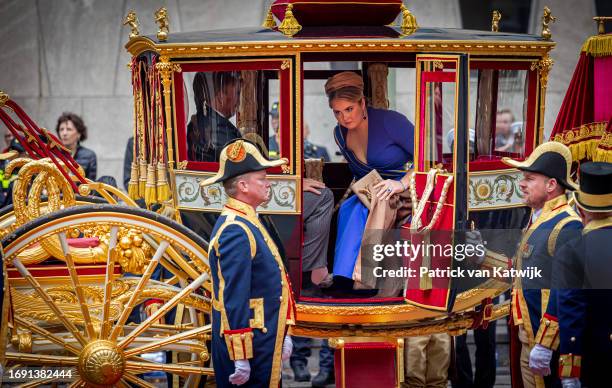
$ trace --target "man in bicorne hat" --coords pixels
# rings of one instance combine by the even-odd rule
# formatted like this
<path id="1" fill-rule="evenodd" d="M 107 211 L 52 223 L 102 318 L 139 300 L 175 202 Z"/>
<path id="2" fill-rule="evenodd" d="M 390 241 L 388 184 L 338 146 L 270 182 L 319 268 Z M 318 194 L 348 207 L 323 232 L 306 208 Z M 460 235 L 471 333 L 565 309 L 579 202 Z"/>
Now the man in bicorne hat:
<path id="1" fill-rule="evenodd" d="M 213 285 L 212 336 L 212 356 L 217 386 L 224 387 L 235 385 L 254 387 L 279 387 L 282 365 L 281 359 L 289 359 L 292 348 L 291 338 L 287 335 L 287 327 L 294 321 L 294 303 L 287 275 L 277 247 L 258 217 L 255 209 L 270 198 L 270 184 L 266 176 L 266 168 L 287 164 L 287 159 L 271 161 L 265 159 L 255 145 L 243 139 L 236 139 L 225 146 L 220 153 L 220 168 L 216 175 L 202 182 L 203 186 L 222 182 L 228 199 L 212 232 L 209 248 L 209 259 Z"/>
<path id="2" fill-rule="evenodd" d="M 513 373 L 513 377 L 522 379 L 524 388 L 552 386 L 556 377 L 551 375 L 551 359 L 554 367 L 553 353 L 558 347 L 557 292 L 549 288 L 552 275 L 552 266 L 562 245 L 566 243 L 570 235 L 582 228 L 581 220 L 568 203 L 565 190 L 574 190 L 575 186 L 570 177 L 572 159 L 570 150 L 563 144 L 556 142 L 547 142 L 538 146 L 526 160 L 521 162 L 506 158 L 501 159 L 504 163 L 522 171 L 523 177 L 519 184 L 523 197 L 523 202 L 532 209 L 531 219 L 523 234 L 518 250 L 514 258 L 513 266 L 518 270 L 529 267 L 533 267 L 541 270 L 542 277 L 533 279 L 516 277 L 513 282 L 511 307 L 512 337 L 520 341 L 511 341 L 511 354 L 515 373 L 520 367 L 520 375 Z"/>
<path id="3" fill-rule="evenodd" d="M 580 187 L 574 194 L 574 198 L 585 225 L 583 232 L 564 247 L 561 257 L 563 261 L 555 267 L 553 285 L 558 289 L 558 313 L 560 328 L 560 356 L 558 373 L 564 388 L 580 388 L 581 382 L 587 387 L 610 387 L 610 368 L 612 361 L 612 261 L 612 163 L 593 162 L 580 165 Z"/>

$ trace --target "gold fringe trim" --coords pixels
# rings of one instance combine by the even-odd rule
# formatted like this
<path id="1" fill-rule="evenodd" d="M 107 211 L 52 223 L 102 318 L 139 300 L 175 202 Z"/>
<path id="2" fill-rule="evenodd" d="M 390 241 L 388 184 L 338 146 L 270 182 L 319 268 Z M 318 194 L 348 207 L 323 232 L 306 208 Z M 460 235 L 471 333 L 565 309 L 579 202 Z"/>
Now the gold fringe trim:
<path id="1" fill-rule="evenodd" d="M 135 199 L 140 198 L 139 193 L 139 168 L 138 164 L 134 161 L 131 165 L 131 169 L 130 178 L 128 185 L 128 194 L 130 198 Z"/>
<path id="2" fill-rule="evenodd" d="M 140 198 L 144 198 L 146 189 L 147 175 L 147 165 L 145 160 L 144 159 L 140 159 L 139 164 L 139 175 L 138 186 L 138 197 Z"/>
<path id="3" fill-rule="evenodd" d="M 587 124 L 581 126 L 556 135 L 553 140 L 568 146 L 572 154 L 572 160 L 577 161 L 586 159 L 591 160 L 595 160 L 597 154 L 598 146 L 603 142 L 605 143 L 607 137 L 606 130 L 607 122 L 596 122 Z M 601 151 L 604 152 L 603 148 Z"/>
<path id="4" fill-rule="evenodd" d="M 605 133 L 602 138 L 593 156 L 593 161 L 599 162 L 603 162 L 612 163 L 612 133 Z"/>
<path id="5" fill-rule="evenodd" d="M 160 204 L 170 198 L 170 189 L 167 178 L 167 171 L 166 164 L 162 162 L 158 162 L 157 167 L 157 200 Z"/>
<path id="6" fill-rule="evenodd" d="M 586 40 L 582 47 L 581 51 L 586 53 L 591 56 L 596 57 L 612 56 L 612 34 L 606 34 L 604 35 L 596 35 L 591 37 Z"/>
<path id="7" fill-rule="evenodd" d="M 145 193 L 144 197 L 146 205 L 150 205 L 156 202 L 157 198 L 156 181 L 156 171 L 155 164 L 152 163 L 147 166 L 147 171 Z"/>

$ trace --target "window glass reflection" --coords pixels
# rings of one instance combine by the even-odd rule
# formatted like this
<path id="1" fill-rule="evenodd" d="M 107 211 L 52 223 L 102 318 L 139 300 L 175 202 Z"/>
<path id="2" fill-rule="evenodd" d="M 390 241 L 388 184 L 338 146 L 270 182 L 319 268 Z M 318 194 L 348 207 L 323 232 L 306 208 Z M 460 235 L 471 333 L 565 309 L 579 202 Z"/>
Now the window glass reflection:
<path id="1" fill-rule="evenodd" d="M 264 154 L 268 154 L 270 147 L 274 147 L 269 156 L 273 158 L 279 158 L 278 142 L 269 143 L 274 140 L 279 140 L 278 136 L 273 136 L 274 130 L 269 127 L 275 113 L 278 124 L 279 103 L 270 100 L 279 96 L 278 71 L 244 70 L 242 71 L 215 71 L 188 73 L 184 76 L 189 104 L 186 133 L 188 160 L 202 162 L 218 162 L 221 150 L 231 140 L 242 137 L 258 145 Z"/>

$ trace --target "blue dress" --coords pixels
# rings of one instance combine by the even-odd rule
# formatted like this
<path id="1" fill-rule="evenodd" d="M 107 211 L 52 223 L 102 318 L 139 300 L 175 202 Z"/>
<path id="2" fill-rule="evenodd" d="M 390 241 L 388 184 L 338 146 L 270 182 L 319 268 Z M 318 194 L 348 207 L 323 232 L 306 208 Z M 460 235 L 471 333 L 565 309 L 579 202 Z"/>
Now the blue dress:
<path id="1" fill-rule="evenodd" d="M 394 111 L 368 108 L 368 143 L 366 153 L 367 164 L 361 161 L 347 148 L 346 141 L 347 129 L 338 125 L 334 131 L 335 140 L 348 164 L 354 177 L 357 181 L 375 168 L 384 179 L 394 179 L 398 180 L 405 174 L 403 170 L 406 164 L 413 159 L 414 126 L 403 114 Z M 339 210 L 337 234 L 333 272 L 334 276 L 340 276 L 351 278 L 359 252 L 369 210 L 360 201 L 357 196 L 352 196 L 341 205 Z"/>

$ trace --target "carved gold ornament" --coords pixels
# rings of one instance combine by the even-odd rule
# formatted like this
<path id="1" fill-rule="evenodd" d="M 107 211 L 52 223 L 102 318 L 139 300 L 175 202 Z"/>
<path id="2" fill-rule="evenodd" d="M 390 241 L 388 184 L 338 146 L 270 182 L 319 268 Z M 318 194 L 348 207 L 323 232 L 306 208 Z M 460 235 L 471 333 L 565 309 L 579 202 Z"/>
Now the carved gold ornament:
<path id="1" fill-rule="evenodd" d="M 501 19 L 501 14 L 498 10 L 494 10 L 492 14 L 492 22 L 491 31 L 494 32 L 499 32 L 499 23 Z"/>
<path id="2" fill-rule="evenodd" d="M 2 91 L 0 91 L 0 108 L 3 107 L 10 98 L 9 95 Z"/>
<path id="3" fill-rule="evenodd" d="M 283 34 L 287 36 L 292 37 L 300 31 L 302 27 L 299 23 L 295 17 L 293 13 L 293 4 L 288 4 L 286 8 L 285 14 L 283 20 L 278 28 Z"/>
<path id="4" fill-rule="evenodd" d="M 404 35 L 409 35 L 415 32 L 419 27 L 415 16 L 409 11 L 407 7 L 402 4 L 401 6 L 402 20 L 400 27 Z"/>
<path id="5" fill-rule="evenodd" d="M 542 22 L 542 37 L 547 40 L 550 40 L 552 36 L 550 29 L 550 22 L 554 22 L 558 19 L 556 17 L 552 15 L 550 8 L 547 6 L 545 6 L 543 11 Z"/>
<path id="6" fill-rule="evenodd" d="M 90 343 L 84 348 L 79 358 L 78 367 L 80 377 L 86 382 L 92 384 L 108 386 L 117 383 L 122 377 L 125 367 L 126 362 L 123 352 L 118 348 L 114 342 L 105 340 L 98 340 Z"/>
<path id="7" fill-rule="evenodd" d="M 127 25 L 129 26 L 131 31 L 130 32 L 129 38 L 131 39 L 135 38 L 139 36 L 139 22 L 135 11 L 134 10 L 130 10 L 124 19 L 123 24 L 123 25 Z"/>
<path id="8" fill-rule="evenodd" d="M 169 21 L 167 13 L 167 9 L 165 7 L 161 7 L 154 14 L 155 18 L 155 22 L 158 24 L 159 28 L 157 33 L 157 37 L 160 42 L 163 42 L 167 40 L 169 32 Z"/>
<path id="9" fill-rule="evenodd" d="M 265 19 L 262 25 L 263 28 L 272 29 L 276 28 L 277 26 L 272 12 L 269 8 Z"/>

